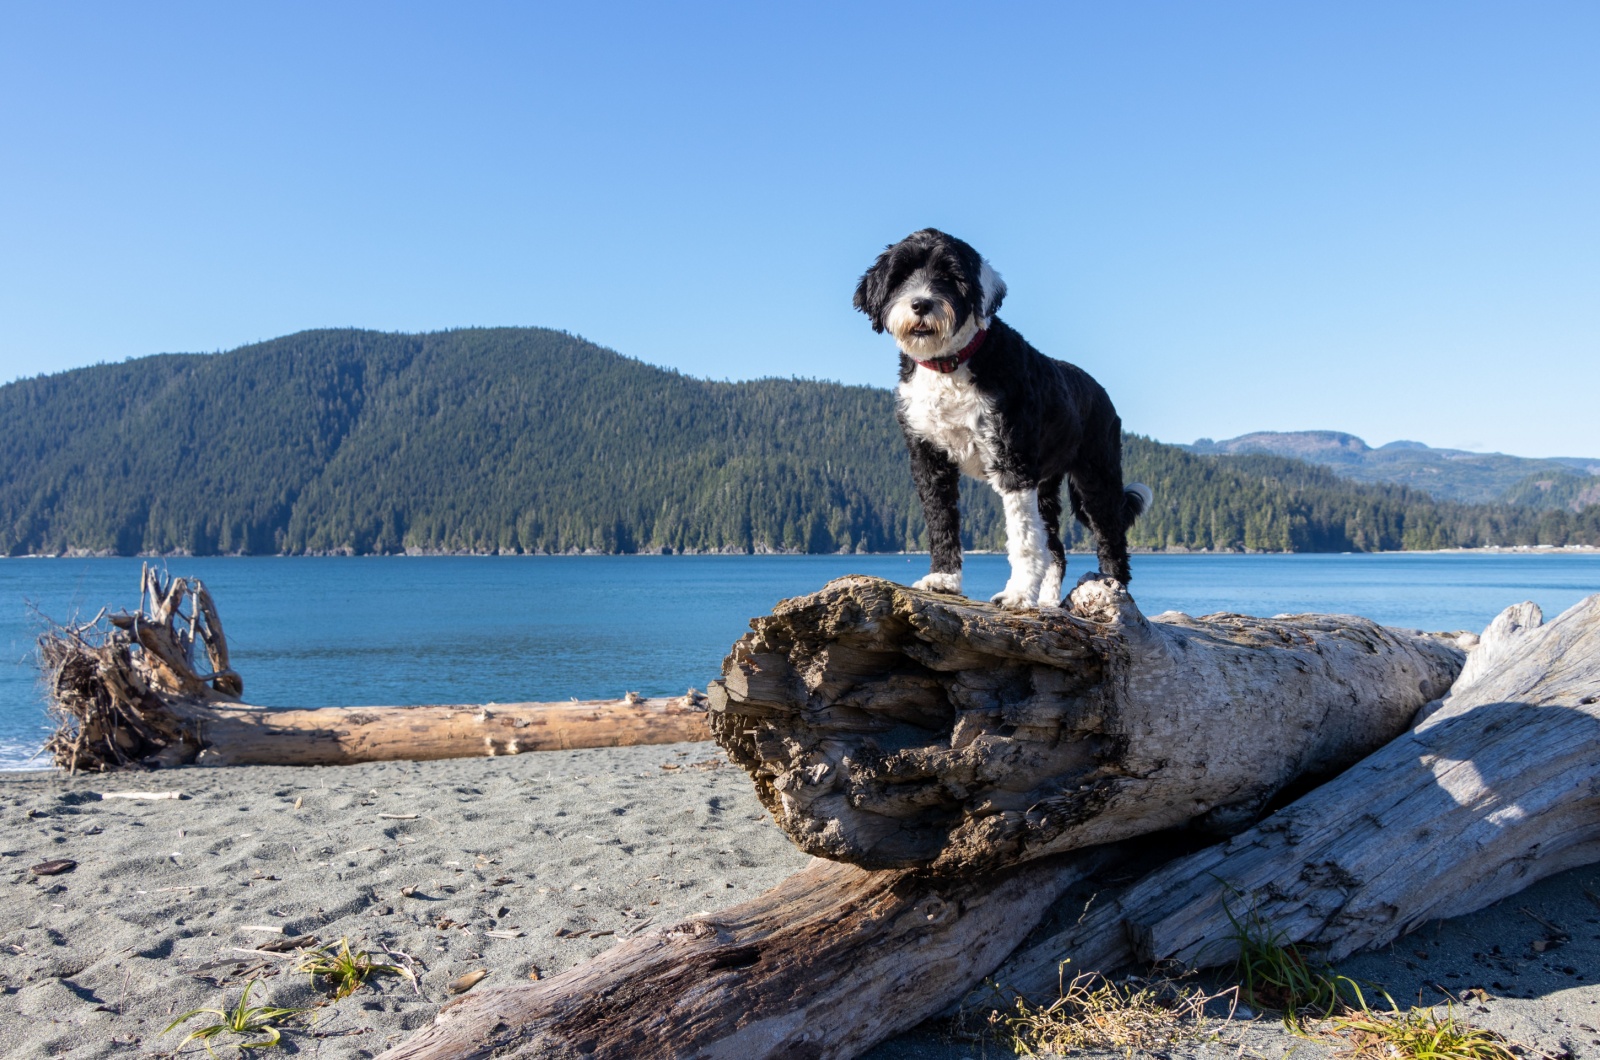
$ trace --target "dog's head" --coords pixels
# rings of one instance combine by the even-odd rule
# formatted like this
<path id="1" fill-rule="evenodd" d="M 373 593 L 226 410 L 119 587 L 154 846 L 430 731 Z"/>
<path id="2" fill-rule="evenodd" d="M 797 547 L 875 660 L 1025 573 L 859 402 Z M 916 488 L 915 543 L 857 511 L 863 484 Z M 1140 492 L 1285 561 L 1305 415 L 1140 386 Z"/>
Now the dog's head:
<path id="1" fill-rule="evenodd" d="M 1005 284 L 986 261 L 966 242 L 931 228 L 918 231 L 886 249 L 862 277 L 854 295 L 854 306 L 868 316 L 876 332 L 890 331 L 902 351 L 918 359 L 938 358 L 962 348 L 979 327 L 986 327 L 1006 294 Z"/>

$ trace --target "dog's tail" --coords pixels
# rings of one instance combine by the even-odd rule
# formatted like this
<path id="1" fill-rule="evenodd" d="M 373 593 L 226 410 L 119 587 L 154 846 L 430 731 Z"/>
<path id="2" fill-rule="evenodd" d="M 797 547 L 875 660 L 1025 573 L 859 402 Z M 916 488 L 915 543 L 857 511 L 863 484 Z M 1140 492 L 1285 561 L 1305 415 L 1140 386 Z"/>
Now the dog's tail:
<path id="1" fill-rule="evenodd" d="M 1125 487 L 1124 492 L 1126 521 L 1129 526 L 1141 515 L 1150 509 L 1153 499 L 1153 492 L 1148 486 L 1142 483 L 1134 483 Z"/>

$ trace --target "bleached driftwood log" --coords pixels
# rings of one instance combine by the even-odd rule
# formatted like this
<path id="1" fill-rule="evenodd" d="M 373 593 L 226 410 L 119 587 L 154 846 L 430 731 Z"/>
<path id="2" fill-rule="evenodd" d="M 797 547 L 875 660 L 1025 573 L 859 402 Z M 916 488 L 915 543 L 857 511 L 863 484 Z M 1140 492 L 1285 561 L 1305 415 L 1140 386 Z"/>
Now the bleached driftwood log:
<path id="1" fill-rule="evenodd" d="M 845 1060 L 924 1020 L 967 992 L 1032 930 L 1055 897 L 1087 873 L 1116 862 L 1122 851 L 1104 848 L 1029 863 L 998 875 L 967 878 L 935 877 L 912 871 L 872 871 L 819 860 L 752 901 L 629 940 L 563 974 L 536 983 L 474 992 L 443 1006 L 434 1023 L 383 1055 L 381 1060 L 468 1060 L 479 1057 L 612 1060 Z"/>
<path id="2" fill-rule="evenodd" d="M 1600 856 L 1600 786 L 1593 781 L 1600 653 L 1600 596 L 1527 640 L 1506 641 L 1517 622 L 1502 618 L 1483 637 L 1480 661 L 1425 726 L 1233 841 L 1170 863 L 1141 879 L 1117 901 L 1098 902 L 1080 924 L 1016 956 L 994 976 L 1004 986 L 1044 996 L 1058 985 L 1058 962 L 1071 957 L 1075 971 L 1109 970 L 1137 959 L 1172 956 L 1211 963 L 1227 960 L 1230 925 L 1221 898 L 1233 894 L 1240 914 L 1251 913 L 1338 953 L 1380 942 L 1420 920 L 1467 911 L 1558 869 Z M 385 1056 L 392 1060 L 441 1060 L 495 1055 L 536 1057 L 849 1057 L 965 996 L 1064 890 L 1090 873 L 1125 866 L 1135 851 L 1120 844 L 1033 860 L 995 874 L 953 877 L 912 870 L 873 871 L 819 862 L 752 902 L 626 943 L 548 982 L 473 995 L 445 1007 L 435 1024 Z M 1370 884 L 1333 857 L 1347 835 L 1371 869 Z M 1487 766 L 1499 778 L 1491 792 L 1470 778 Z M 1537 625 L 1524 609 L 1520 629 Z"/>
<path id="3" fill-rule="evenodd" d="M 1015 957 L 996 977 L 1012 990 L 1041 996 L 1056 986 L 1058 962 L 1069 957 L 1075 970 L 1109 970 L 1135 960 L 1172 960 L 1211 966 L 1234 958 L 1232 915 L 1259 917 L 1288 941 L 1320 947 L 1332 959 L 1387 943 L 1429 921 L 1473 912 L 1564 869 L 1600 861 L 1600 598 L 1597 593 L 1543 626 L 1536 605 L 1510 607 L 1489 626 L 1450 695 L 1424 722 L 1339 776 L 1229 841 L 1172 862 L 1090 911 L 1081 923 Z"/>
<path id="4" fill-rule="evenodd" d="M 1287 784 L 1341 770 L 1402 732 L 1422 705 L 1446 692 L 1465 657 L 1453 638 L 1396 630 L 1352 616 L 1288 616 L 1269 620 L 1222 613 L 1197 619 L 1174 613 L 1146 620 L 1119 582 L 1089 579 L 1073 590 L 1070 610 L 1012 611 L 864 577 L 848 577 L 809 596 L 783 602 L 736 644 L 710 694 L 712 733 L 734 761 L 749 770 L 762 801 L 801 850 L 873 868 L 924 866 L 941 873 L 971 873 L 1193 822 L 1223 833 L 1245 826 Z"/>
<path id="5" fill-rule="evenodd" d="M 76 771 L 182 765 L 329 765 L 386 760 L 421 760 L 513 754 L 535 751 L 708 740 L 704 700 L 691 692 L 683 697 L 478 705 L 264 708 L 240 702 L 244 682 L 230 666 L 226 641 L 214 602 L 202 583 L 181 578 L 165 581 L 155 568 L 146 566 L 141 574 L 141 611 L 100 617 L 88 624 L 54 629 L 41 638 L 39 650 L 58 730 L 45 745 L 58 766 Z M 194 657 L 203 649 L 208 665 L 202 670 Z"/>

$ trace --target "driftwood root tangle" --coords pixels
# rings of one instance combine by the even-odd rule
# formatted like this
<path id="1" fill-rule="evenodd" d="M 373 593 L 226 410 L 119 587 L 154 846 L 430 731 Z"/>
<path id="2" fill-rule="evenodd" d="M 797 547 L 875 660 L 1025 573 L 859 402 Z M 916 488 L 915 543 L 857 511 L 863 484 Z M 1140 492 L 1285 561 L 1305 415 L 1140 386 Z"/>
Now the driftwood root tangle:
<path id="1" fill-rule="evenodd" d="M 1089 914 L 1083 922 L 1013 958 L 997 977 L 1014 991 L 1041 995 L 1053 988 L 1058 961 L 1070 957 L 1074 967 L 1110 969 L 1134 960 L 1172 960 L 1201 965 L 1225 964 L 1236 954 L 1234 918 L 1248 915 L 1268 923 L 1287 940 L 1320 948 L 1332 959 L 1385 944 L 1429 921 L 1472 913 L 1562 870 L 1600 861 L 1600 595 L 1591 596 L 1545 626 L 1531 603 L 1509 608 L 1486 630 L 1468 668 L 1438 710 L 1419 725 L 1333 780 L 1229 841 L 1167 864 Z"/>
<path id="2" fill-rule="evenodd" d="M 71 771 L 126 768 L 145 763 L 176 764 L 194 757 L 188 732 L 162 709 L 163 699 L 174 698 L 236 703 L 244 681 L 231 667 L 225 634 L 210 593 L 199 579 L 164 578 L 158 569 L 147 564 L 141 567 L 139 612 L 108 615 L 103 611 L 91 622 L 54 628 L 39 638 L 39 656 L 57 729 L 44 747 L 58 765 Z M 197 647 L 205 653 L 208 672 L 202 672 L 195 659 Z"/>
<path id="3" fill-rule="evenodd" d="M 1194 822 L 1224 834 L 1249 824 L 1273 795 L 1298 779 L 1331 775 L 1401 733 L 1422 705 L 1446 692 L 1465 656 L 1453 637 L 1394 630 L 1351 616 L 1291 616 L 1268 620 L 1225 613 L 1195 619 L 1174 613 L 1146 620 L 1120 583 L 1090 577 L 1073 590 L 1070 609 L 1014 612 L 866 577 L 847 577 L 807 597 L 784 601 L 736 644 L 711 692 L 711 731 L 733 760 L 749 771 L 762 801 L 801 850 L 874 868 L 923 866 L 944 873 L 970 873 Z"/>

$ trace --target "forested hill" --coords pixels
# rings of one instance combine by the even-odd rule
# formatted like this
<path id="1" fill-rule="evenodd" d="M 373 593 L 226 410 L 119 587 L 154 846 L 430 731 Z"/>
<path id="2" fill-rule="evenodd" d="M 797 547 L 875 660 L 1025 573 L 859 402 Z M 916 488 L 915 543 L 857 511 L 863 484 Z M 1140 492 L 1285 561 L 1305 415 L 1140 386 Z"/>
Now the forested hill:
<path id="1" fill-rule="evenodd" d="M 421 335 L 315 330 L 217 355 L 164 355 L 15 382 L 0 388 L 0 553 L 260 553 L 446 551 L 890 551 L 925 547 L 924 529 L 886 390 L 793 379 L 718 384 L 651 367 L 560 332 L 541 329 L 473 329 Z M 1132 436 L 1127 439 L 1127 474 L 1154 487 L 1157 505 L 1135 529 L 1136 545 L 1166 547 L 1313 551 L 1600 542 L 1600 506 L 1577 513 L 1442 504 L 1402 487 L 1350 483 L 1311 465 L 1271 456 L 1207 457 Z M 971 547 L 1000 547 L 1002 523 L 987 489 L 967 492 L 965 525 Z"/>

